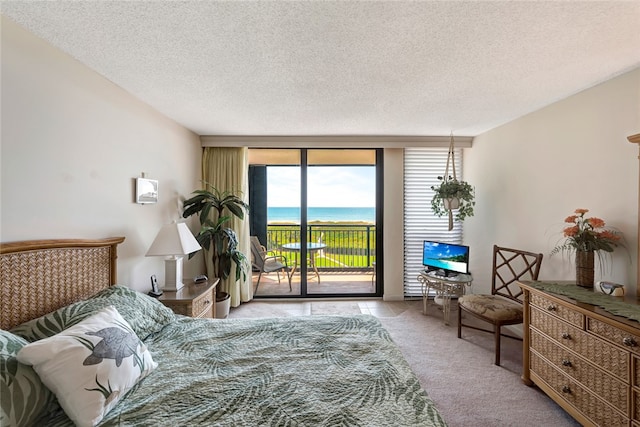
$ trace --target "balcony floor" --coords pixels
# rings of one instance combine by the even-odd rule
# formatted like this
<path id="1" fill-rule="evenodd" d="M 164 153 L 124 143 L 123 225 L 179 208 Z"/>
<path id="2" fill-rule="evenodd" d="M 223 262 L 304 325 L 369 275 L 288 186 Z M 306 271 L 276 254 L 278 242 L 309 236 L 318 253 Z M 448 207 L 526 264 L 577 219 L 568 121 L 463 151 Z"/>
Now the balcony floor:
<path id="1" fill-rule="evenodd" d="M 316 294 L 371 294 L 375 292 L 375 280 L 371 271 L 320 271 L 320 283 L 314 274 L 309 274 L 309 278 L 307 284 L 307 291 L 309 296 Z M 260 280 L 260 284 L 255 296 L 276 296 L 285 297 L 300 296 L 300 275 L 297 271 L 292 278 L 292 290 L 290 292 L 285 274 L 280 274 L 281 282 L 278 283 L 277 273 L 263 274 Z M 254 272 L 252 281 L 254 288 L 258 278 L 258 273 Z"/>

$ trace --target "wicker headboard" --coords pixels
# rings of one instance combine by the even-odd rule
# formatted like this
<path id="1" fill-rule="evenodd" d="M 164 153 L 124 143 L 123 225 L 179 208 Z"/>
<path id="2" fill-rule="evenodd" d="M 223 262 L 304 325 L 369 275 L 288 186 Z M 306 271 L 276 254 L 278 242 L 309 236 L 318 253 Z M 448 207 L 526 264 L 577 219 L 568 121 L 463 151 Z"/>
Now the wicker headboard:
<path id="1" fill-rule="evenodd" d="M 124 242 L 124 236 L 97 240 L 76 239 L 56 240 L 39 240 L 5 243 L 0 244 L 0 329 L 6 330 L 26 321 L 40 316 L 72 303 L 86 298 L 116 283 L 117 277 L 117 244 Z"/>

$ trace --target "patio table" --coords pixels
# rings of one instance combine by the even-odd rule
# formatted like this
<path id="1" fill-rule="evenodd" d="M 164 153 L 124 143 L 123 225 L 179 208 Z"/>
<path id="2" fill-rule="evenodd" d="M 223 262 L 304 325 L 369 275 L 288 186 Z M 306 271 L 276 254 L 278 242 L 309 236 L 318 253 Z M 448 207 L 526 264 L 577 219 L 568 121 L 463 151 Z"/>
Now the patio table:
<path id="1" fill-rule="evenodd" d="M 320 278 L 319 273 L 314 261 L 314 252 L 316 252 L 326 248 L 326 244 L 322 243 L 308 242 L 307 245 L 307 252 L 309 255 L 310 265 L 313 271 L 314 271 L 319 283 L 320 283 Z M 301 249 L 301 242 L 293 242 L 291 243 L 283 244 L 282 247 L 284 250 L 291 251 L 295 253 L 294 266 L 291 272 L 291 277 L 295 272 L 298 265 L 298 254 Z"/>

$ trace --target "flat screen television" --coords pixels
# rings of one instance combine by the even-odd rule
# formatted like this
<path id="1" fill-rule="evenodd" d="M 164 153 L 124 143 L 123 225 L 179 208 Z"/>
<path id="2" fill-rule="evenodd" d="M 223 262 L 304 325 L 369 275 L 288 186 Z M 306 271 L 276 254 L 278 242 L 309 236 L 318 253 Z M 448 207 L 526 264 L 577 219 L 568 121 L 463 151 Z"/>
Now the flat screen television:
<path id="1" fill-rule="evenodd" d="M 423 265 L 427 271 L 436 271 L 436 274 L 447 277 L 454 276 L 458 274 L 469 274 L 469 247 L 467 246 L 434 241 L 425 240 L 423 243 Z"/>

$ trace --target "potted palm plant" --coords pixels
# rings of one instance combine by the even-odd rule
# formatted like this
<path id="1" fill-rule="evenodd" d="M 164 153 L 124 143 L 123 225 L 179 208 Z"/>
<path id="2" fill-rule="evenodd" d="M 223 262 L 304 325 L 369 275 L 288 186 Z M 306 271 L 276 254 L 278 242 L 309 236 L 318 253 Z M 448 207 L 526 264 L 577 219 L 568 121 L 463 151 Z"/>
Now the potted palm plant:
<path id="1" fill-rule="evenodd" d="M 249 206 L 237 195 L 230 191 L 221 191 L 205 181 L 205 189 L 193 191 L 194 196 L 184 201 L 183 217 L 187 218 L 198 213 L 201 228 L 196 238 L 198 242 L 211 258 L 213 266 L 213 273 L 221 280 L 219 289 L 216 296 L 216 317 L 226 317 L 228 313 L 230 304 L 230 298 L 227 279 L 231 274 L 232 265 L 236 265 L 234 282 L 242 277 L 245 281 L 249 267 L 249 263 L 244 253 L 238 250 L 238 240 L 236 232 L 226 224 L 232 219 L 232 215 L 242 220 Z"/>
<path id="2" fill-rule="evenodd" d="M 441 183 L 436 186 L 431 186 L 431 189 L 435 191 L 431 204 L 434 214 L 440 217 L 446 214 L 449 214 L 449 230 L 453 229 L 453 210 L 457 210 L 455 216 L 455 220 L 462 221 L 466 218 L 474 215 L 475 197 L 475 192 L 473 187 L 465 181 L 460 181 L 450 176 L 446 179 L 441 176 L 437 176 Z"/>

